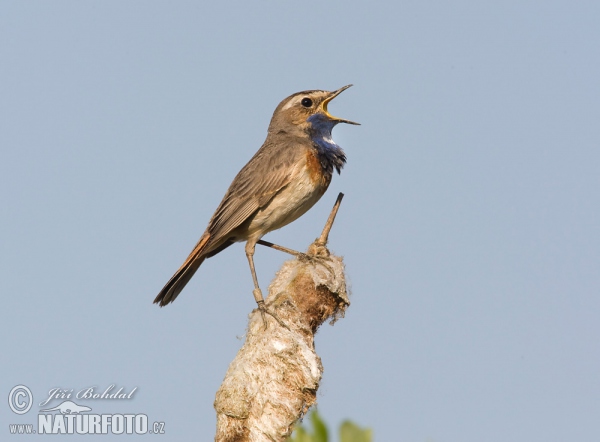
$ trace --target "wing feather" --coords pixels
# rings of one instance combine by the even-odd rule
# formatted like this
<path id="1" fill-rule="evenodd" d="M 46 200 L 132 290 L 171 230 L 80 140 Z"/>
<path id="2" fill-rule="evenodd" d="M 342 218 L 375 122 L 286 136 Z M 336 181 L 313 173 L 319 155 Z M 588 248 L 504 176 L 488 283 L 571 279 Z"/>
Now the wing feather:
<path id="1" fill-rule="evenodd" d="M 305 155 L 301 144 L 289 141 L 285 144 L 271 142 L 268 138 L 265 143 L 253 157 L 241 170 L 234 179 L 222 201 L 210 221 L 207 230 L 211 237 L 211 243 L 217 244 L 229 235 L 265 205 L 293 179 L 298 170 L 298 161 L 304 161 Z"/>

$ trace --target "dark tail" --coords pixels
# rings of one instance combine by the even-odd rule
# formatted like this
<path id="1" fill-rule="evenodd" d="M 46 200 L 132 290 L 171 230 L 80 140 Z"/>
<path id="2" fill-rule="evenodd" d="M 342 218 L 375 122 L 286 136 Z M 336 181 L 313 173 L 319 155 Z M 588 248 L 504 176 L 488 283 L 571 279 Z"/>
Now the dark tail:
<path id="1" fill-rule="evenodd" d="M 202 236 L 197 244 L 186 260 L 158 294 L 154 301 L 162 307 L 174 301 L 179 294 L 193 276 L 199 267 L 206 258 L 206 256 L 203 252 L 210 237 L 209 233 Z"/>

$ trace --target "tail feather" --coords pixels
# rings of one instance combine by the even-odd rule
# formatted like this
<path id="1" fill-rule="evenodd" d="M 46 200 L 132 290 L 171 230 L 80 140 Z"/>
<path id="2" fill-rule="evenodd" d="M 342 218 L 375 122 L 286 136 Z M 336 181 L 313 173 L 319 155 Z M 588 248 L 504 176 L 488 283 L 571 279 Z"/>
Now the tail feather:
<path id="1" fill-rule="evenodd" d="M 206 255 L 203 252 L 210 237 L 209 233 L 202 236 L 197 244 L 186 260 L 167 283 L 156 297 L 154 303 L 158 304 L 162 307 L 174 301 L 179 294 L 193 276 L 202 263 L 206 259 Z"/>

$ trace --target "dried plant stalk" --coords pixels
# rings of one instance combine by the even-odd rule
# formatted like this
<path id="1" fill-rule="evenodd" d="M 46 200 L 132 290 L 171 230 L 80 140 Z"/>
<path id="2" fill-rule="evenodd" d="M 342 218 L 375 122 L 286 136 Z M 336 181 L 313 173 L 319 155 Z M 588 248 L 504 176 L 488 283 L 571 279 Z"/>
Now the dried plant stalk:
<path id="1" fill-rule="evenodd" d="M 330 255 L 324 244 L 340 201 L 340 195 L 323 233 L 309 248 L 309 259 L 299 258 L 285 262 L 270 285 L 265 306 L 286 325 L 280 325 L 271 315 L 266 315 L 268 323 L 266 330 L 260 313 L 257 309 L 251 314 L 245 343 L 230 365 L 224 380 L 216 395 L 214 406 L 217 412 L 217 431 L 215 440 L 219 442 L 284 441 L 292 431 L 294 423 L 303 416 L 316 401 L 316 394 L 323 371 L 321 361 L 314 348 L 314 336 L 319 326 L 329 319 L 333 322 L 343 315 L 350 303 L 347 295 L 342 258 Z"/>

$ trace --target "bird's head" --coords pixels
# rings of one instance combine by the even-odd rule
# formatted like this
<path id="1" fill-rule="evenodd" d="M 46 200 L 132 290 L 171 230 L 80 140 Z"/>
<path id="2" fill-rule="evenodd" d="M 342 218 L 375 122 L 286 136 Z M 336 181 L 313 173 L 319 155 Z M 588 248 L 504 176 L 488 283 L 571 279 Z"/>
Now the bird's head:
<path id="1" fill-rule="evenodd" d="M 324 130 L 331 132 L 331 130 L 337 123 L 360 124 L 352 121 L 332 116 L 327 109 L 329 102 L 346 89 L 353 85 L 347 85 L 333 92 L 318 90 L 313 90 L 298 92 L 288 97 L 281 102 L 276 109 L 273 115 L 269 128 L 269 133 L 276 133 L 280 132 L 293 133 L 299 130 L 306 133 L 313 131 L 320 132 Z"/>

